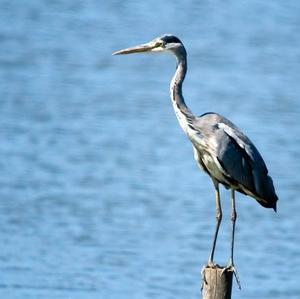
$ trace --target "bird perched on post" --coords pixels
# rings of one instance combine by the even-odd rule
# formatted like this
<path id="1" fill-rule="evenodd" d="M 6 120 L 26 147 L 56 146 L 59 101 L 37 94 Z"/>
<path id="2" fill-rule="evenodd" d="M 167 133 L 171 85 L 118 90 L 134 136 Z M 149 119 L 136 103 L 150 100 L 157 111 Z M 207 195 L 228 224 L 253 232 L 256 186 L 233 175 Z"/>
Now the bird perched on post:
<path id="1" fill-rule="evenodd" d="M 222 213 L 219 189 L 219 183 L 231 190 L 231 205 L 232 209 L 231 214 L 232 227 L 231 242 L 231 252 L 228 267 L 235 271 L 233 258 L 234 242 L 235 224 L 237 216 L 235 202 L 235 192 L 237 191 L 252 197 L 265 208 L 273 208 L 276 212 L 276 203 L 278 199 L 273 184 L 272 179 L 268 174 L 267 168 L 260 154 L 254 145 L 247 136 L 242 133 L 233 123 L 224 117 L 216 113 L 209 112 L 199 116 L 195 116 L 187 106 L 182 94 L 182 86 L 187 70 L 187 55 L 186 50 L 183 44 L 176 36 L 170 35 L 165 35 L 156 38 L 148 43 L 125 49 L 112 53 L 115 55 L 152 52 L 168 52 L 176 56 L 177 64 L 176 71 L 172 79 L 170 86 L 170 92 L 171 98 L 176 115 L 180 125 L 192 144 L 195 159 L 200 168 L 211 177 L 215 189 L 216 211 L 216 227 L 212 247 L 208 261 L 208 266 L 214 266 L 214 255 L 217 237 L 222 217 Z"/>

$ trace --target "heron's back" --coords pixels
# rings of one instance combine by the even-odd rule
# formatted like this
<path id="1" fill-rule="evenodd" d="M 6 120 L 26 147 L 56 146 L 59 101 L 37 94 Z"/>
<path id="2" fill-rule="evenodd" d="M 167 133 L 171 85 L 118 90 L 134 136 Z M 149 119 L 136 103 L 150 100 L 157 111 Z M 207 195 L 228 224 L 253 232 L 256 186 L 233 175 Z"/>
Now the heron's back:
<path id="1" fill-rule="evenodd" d="M 278 199 L 274 187 L 272 179 L 268 174 L 267 168 L 260 154 L 254 145 L 247 136 L 240 131 L 234 124 L 224 117 L 215 113 L 207 113 L 193 120 L 193 126 L 195 133 L 189 136 L 198 154 L 197 161 L 206 172 L 214 179 L 226 186 L 251 196 L 257 200 L 263 207 L 276 209 L 276 203 Z"/>

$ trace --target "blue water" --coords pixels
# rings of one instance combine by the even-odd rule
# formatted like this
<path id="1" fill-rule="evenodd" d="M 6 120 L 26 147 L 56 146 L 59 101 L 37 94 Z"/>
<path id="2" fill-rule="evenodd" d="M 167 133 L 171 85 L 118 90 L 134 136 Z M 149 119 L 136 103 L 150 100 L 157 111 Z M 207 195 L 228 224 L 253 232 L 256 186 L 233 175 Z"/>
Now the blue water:
<path id="1" fill-rule="evenodd" d="M 208 177 L 199 171 L 193 160 L 191 146 L 178 125 L 169 98 L 169 81 L 175 69 L 174 58 L 167 55 L 112 57 L 113 51 L 147 41 L 163 33 L 174 33 L 184 41 L 189 55 L 189 70 L 184 87 L 186 102 L 197 115 L 214 110 L 231 119 L 251 138 L 265 159 L 279 195 L 278 214 L 263 208 L 250 198 L 239 194 L 237 198 L 238 215 L 235 258 L 242 285 L 241 291 L 234 285 L 233 298 L 300 299 L 299 215 L 300 169 L 300 5 L 299 1 L 172 1 L 1 1 L 0 5 L 0 157 L 0 270 L 0 298 L 13 299 L 93 298 L 110 299 L 200 298 L 200 271 L 208 256 L 215 224 L 213 187 Z M 222 265 L 228 262 L 230 229 L 229 212 L 229 193 L 222 191 L 224 214 L 215 260 Z"/>

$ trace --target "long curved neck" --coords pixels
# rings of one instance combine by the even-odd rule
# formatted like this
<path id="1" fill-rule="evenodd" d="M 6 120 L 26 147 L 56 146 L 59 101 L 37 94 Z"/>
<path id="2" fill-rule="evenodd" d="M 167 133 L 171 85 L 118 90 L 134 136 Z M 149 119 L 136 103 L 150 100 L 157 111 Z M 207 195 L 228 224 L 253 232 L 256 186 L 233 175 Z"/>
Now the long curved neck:
<path id="1" fill-rule="evenodd" d="M 187 70 L 187 61 L 185 49 L 179 53 L 175 53 L 177 61 L 176 71 L 172 79 L 170 86 L 170 94 L 175 112 L 178 120 L 183 130 L 187 133 L 187 126 L 190 119 L 195 118 L 191 111 L 187 106 L 184 100 L 182 93 L 182 86 Z"/>

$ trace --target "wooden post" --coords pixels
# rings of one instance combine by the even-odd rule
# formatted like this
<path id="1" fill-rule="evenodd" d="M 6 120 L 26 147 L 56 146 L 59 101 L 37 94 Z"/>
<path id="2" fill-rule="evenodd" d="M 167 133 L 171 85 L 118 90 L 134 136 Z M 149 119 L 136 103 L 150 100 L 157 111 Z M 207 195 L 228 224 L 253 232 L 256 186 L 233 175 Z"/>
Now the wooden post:
<path id="1" fill-rule="evenodd" d="M 202 270 L 202 289 L 203 299 L 231 299 L 232 281 L 234 270 L 231 268 L 221 267 L 218 265 L 214 265 L 213 267 L 206 265 Z"/>

